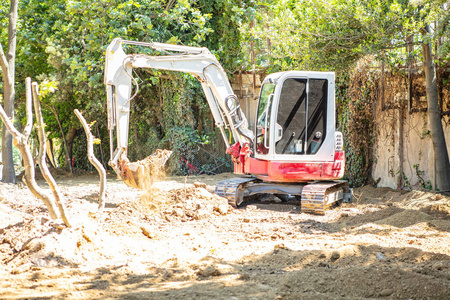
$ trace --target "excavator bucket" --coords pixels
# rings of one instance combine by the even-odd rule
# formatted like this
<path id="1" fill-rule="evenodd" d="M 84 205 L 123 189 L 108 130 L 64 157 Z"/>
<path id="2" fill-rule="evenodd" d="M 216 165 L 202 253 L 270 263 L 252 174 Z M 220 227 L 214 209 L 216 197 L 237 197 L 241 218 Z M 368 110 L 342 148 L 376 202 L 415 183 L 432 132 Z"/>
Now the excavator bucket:
<path id="1" fill-rule="evenodd" d="M 121 172 L 120 176 L 123 181 L 129 186 L 140 189 L 145 191 L 150 189 L 157 178 L 161 177 L 164 173 L 164 166 L 166 162 L 172 153 L 172 151 L 168 150 L 162 150 L 158 149 L 155 153 L 142 160 L 135 162 L 130 162 L 126 156 L 127 155 L 123 155 L 119 161 L 119 165 Z"/>

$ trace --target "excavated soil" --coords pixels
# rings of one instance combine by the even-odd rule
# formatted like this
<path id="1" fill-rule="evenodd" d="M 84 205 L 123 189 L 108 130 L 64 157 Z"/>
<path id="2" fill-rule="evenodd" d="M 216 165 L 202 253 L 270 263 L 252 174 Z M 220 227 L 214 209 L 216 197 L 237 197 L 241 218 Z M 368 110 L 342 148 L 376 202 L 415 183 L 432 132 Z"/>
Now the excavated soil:
<path id="1" fill-rule="evenodd" d="M 210 193 L 217 181 L 229 178 L 232 174 L 222 174 L 217 176 L 171 177 L 157 183 L 151 191 L 144 193 L 129 187 L 112 177 L 108 177 L 106 207 L 101 216 L 96 215 L 98 196 L 98 176 L 88 175 L 73 177 L 60 176 L 57 180 L 65 196 L 72 227 L 66 228 L 50 220 L 44 205 L 23 186 L 0 184 L 0 299 L 450 299 L 450 199 L 440 194 L 420 191 L 402 192 L 381 188 L 364 187 L 355 190 L 355 202 L 327 211 L 324 217 L 302 213 L 300 202 L 293 201 L 280 203 L 274 199 L 263 202 L 247 203 L 239 209 L 231 209 L 224 199 Z"/>

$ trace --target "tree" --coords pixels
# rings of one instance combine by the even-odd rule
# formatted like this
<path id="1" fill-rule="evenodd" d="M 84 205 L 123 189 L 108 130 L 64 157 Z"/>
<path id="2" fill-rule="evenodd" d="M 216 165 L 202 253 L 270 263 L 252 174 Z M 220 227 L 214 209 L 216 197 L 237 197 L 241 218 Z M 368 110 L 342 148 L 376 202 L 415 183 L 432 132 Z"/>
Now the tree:
<path id="1" fill-rule="evenodd" d="M 62 141 L 61 132 L 67 135 L 66 159 L 62 164 L 68 165 L 72 160 L 70 148 L 73 143 L 73 153 L 77 160 L 77 167 L 92 168 L 85 159 L 85 140 L 79 138 L 80 126 L 72 111 L 76 108 L 83 108 L 85 118 L 99 120 L 91 130 L 98 136 L 107 136 L 105 108 L 105 88 L 103 82 L 104 50 L 114 37 L 139 41 L 174 43 L 196 46 L 206 46 L 216 54 L 229 70 L 234 70 L 239 64 L 236 53 L 239 53 L 239 34 L 238 30 L 239 18 L 235 11 L 238 0 L 156 1 L 131 0 L 91 1 L 24 1 L 28 3 L 21 11 L 22 24 L 20 36 L 24 41 L 18 51 L 17 57 L 21 66 L 19 76 L 30 76 L 43 82 L 46 78 L 57 83 L 58 91 L 48 97 L 43 97 L 43 113 L 50 139 Z M 141 159 L 136 155 L 147 155 L 162 146 L 171 147 L 176 138 L 173 128 L 191 128 L 183 133 L 199 130 L 212 132 L 213 123 L 207 104 L 197 80 L 180 73 L 165 74 L 161 77 L 161 72 L 138 72 L 141 93 L 133 100 L 130 142 L 136 147 L 130 147 L 130 159 Z M 104 137 L 101 147 L 108 147 L 108 138 Z M 136 51 L 144 50 L 136 47 Z"/>
<path id="2" fill-rule="evenodd" d="M 38 96 L 38 92 L 37 83 L 33 83 L 32 89 L 31 78 L 27 78 L 26 91 L 26 124 L 22 133 L 17 130 L 0 104 L 0 117 L 4 126 L 16 140 L 16 145 L 21 153 L 24 161 L 25 173 L 23 180 L 32 193 L 38 198 L 42 200 L 47 207 L 51 218 L 58 219 L 58 210 L 55 208 L 58 207 L 60 215 L 67 227 L 71 227 L 65 212 L 65 204 L 60 191 L 48 169 L 45 159 L 46 139 L 45 135 L 44 124 L 41 113 L 40 102 Z M 30 150 L 28 142 L 33 126 L 33 121 L 32 108 L 34 102 L 39 140 L 39 156 L 38 161 L 43 176 L 52 190 L 54 199 L 44 190 L 37 185 L 35 178 L 35 162 Z"/>
<path id="3" fill-rule="evenodd" d="M 432 53 L 432 46 L 431 42 L 427 42 L 426 35 L 430 30 L 427 24 L 424 29 L 424 34 L 425 40 L 422 45 L 423 51 L 423 61 L 426 80 L 426 90 L 428 107 L 427 111 L 431 137 L 432 142 L 435 155 L 436 183 L 436 188 L 443 191 L 450 191 L 450 165 L 446 142 L 442 125 L 441 114 L 439 109 L 438 92 L 436 77 L 435 65 Z"/>
<path id="4" fill-rule="evenodd" d="M 10 7 L 8 27 L 8 45 L 6 55 L 3 50 L 1 43 L 0 44 L 0 63 L 3 75 L 4 89 L 4 109 L 8 117 L 12 119 L 14 115 L 15 81 L 15 58 L 17 35 L 18 4 L 18 0 L 10 0 Z M 2 154 L 3 168 L 2 181 L 8 183 L 15 183 L 15 174 L 13 156 L 13 148 L 12 137 L 5 126 L 2 127 Z"/>
<path id="5" fill-rule="evenodd" d="M 87 169 L 92 167 L 86 159 L 85 140 L 81 135 L 80 125 L 72 111 L 81 107 L 86 118 L 98 121 L 91 129 L 95 135 L 103 138 L 99 149 L 107 154 L 109 146 L 105 110 L 105 88 L 103 82 L 104 50 L 111 40 L 116 37 L 137 41 L 173 43 L 195 46 L 206 46 L 216 55 L 229 73 L 242 68 L 244 57 L 241 50 L 241 34 L 238 30 L 239 24 L 254 13 L 257 2 L 252 0 L 145 1 L 141 0 L 60 1 L 42 0 L 38 1 L 20 0 L 20 13 L 16 62 L 16 119 L 23 124 L 25 117 L 23 110 L 24 79 L 29 76 L 40 82 L 54 82 L 58 88 L 57 92 L 41 97 L 48 136 L 58 147 L 59 165 L 69 167 L 76 155 L 77 167 Z M 130 142 L 134 144 L 130 149 L 130 159 L 138 159 L 160 147 L 175 148 L 180 134 L 182 140 L 189 140 L 192 134 L 214 140 L 215 128 L 205 97 L 197 80 L 186 74 L 136 71 L 140 81 L 141 93 L 133 100 Z M 6 7 L 10 4 L 5 0 L 0 0 L 0 40 L 6 40 L 5 27 Z M 135 46 L 137 52 L 144 50 Z"/>

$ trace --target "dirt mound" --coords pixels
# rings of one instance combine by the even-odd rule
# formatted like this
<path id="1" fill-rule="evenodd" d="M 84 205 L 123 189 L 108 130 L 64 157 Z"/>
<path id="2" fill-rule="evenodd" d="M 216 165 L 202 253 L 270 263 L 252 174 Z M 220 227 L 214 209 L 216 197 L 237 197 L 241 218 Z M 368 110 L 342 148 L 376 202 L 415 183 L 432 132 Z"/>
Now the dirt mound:
<path id="1" fill-rule="evenodd" d="M 426 222 L 432 220 L 432 216 L 429 215 L 420 211 L 414 210 L 404 210 L 398 213 L 376 222 L 378 224 L 383 224 L 393 226 L 400 228 L 408 227 L 416 224 Z"/>
<path id="2" fill-rule="evenodd" d="M 191 184 L 171 189 L 162 189 L 155 187 L 150 190 L 143 193 L 137 200 L 122 205 L 117 209 L 122 210 L 127 209 L 134 213 L 144 214 L 146 218 L 155 220 L 162 219 L 169 222 L 176 221 L 185 221 L 205 219 L 214 214 L 225 215 L 231 210 L 227 200 L 206 190 L 206 186 L 200 184 L 190 185 Z"/>
<path id="3" fill-rule="evenodd" d="M 438 193 L 429 191 L 418 191 L 418 190 L 406 192 L 402 191 L 397 191 L 387 188 L 374 188 L 370 186 L 365 186 L 354 190 L 355 199 L 355 203 L 349 204 L 356 213 L 340 219 L 339 222 L 341 228 L 365 227 L 374 225 L 380 230 L 386 225 L 400 228 L 404 228 L 423 223 L 428 224 L 425 226 L 435 226 L 438 230 L 448 231 L 450 220 L 450 198 Z"/>
<path id="4" fill-rule="evenodd" d="M 77 266 L 77 262 L 76 255 L 74 251 L 77 247 L 77 239 L 73 236 L 74 229 L 62 231 L 57 225 L 46 218 L 33 217 L 28 215 L 19 222 L 6 227 L 0 230 L 1 237 L 0 242 L 1 247 L 0 252 L 5 253 L 15 253 L 2 262 L 8 266 L 13 274 L 17 274 L 34 267 L 44 267 Z"/>
<path id="5" fill-rule="evenodd" d="M 323 216 L 301 213 L 298 202 L 268 203 L 250 203 L 230 212 L 226 200 L 208 192 L 205 188 L 210 188 L 225 175 L 205 177 L 174 177 L 155 183 L 151 193 L 130 188 L 115 178 L 109 178 L 106 205 L 102 215 L 97 215 L 98 176 L 93 177 L 90 184 L 87 176 L 67 178 L 63 187 L 73 227 L 60 229 L 57 224 L 49 220 L 45 206 L 26 189 L 0 183 L 0 299 L 113 299 L 337 299 L 450 299 L 450 230 L 449 199 L 439 194 L 415 191 L 407 193 L 368 187 L 355 190 L 364 192 L 359 203 L 348 203 L 330 210 Z M 191 184 L 201 179 L 205 184 Z"/>
<path id="6" fill-rule="evenodd" d="M 229 205 L 227 200 L 217 195 L 211 193 L 203 187 L 195 187 L 195 186 L 188 189 L 174 190 L 171 193 L 171 198 L 174 205 L 165 211 L 166 217 L 167 219 L 167 215 L 174 215 L 182 219 L 187 218 L 192 218 L 197 220 L 206 218 L 213 213 L 217 213 L 224 215 L 228 213 L 231 208 Z M 170 212 L 171 208 L 173 212 Z M 179 209 L 182 209 L 181 213 Z"/>
<path id="7" fill-rule="evenodd" d="M 372 223 L 379 222 L 399 213 L 403 210 L 397 207 L 391 207 L 382 210 L 378 210 L 357 215 L 346 218 L 341 221 L 341 227 L 357 227 L 368 223 Z"/>
<path id="8" fill-rule="evenodd" d="M 398 198 L 400 192 L 387 188 L 375 188 L 369 185 L 363 187 L 357 188 L 353 190 L 354 196 L 354 201 L 360 204 L 370 204 L 383 203 L 388 201 L 392 201 Z"/>

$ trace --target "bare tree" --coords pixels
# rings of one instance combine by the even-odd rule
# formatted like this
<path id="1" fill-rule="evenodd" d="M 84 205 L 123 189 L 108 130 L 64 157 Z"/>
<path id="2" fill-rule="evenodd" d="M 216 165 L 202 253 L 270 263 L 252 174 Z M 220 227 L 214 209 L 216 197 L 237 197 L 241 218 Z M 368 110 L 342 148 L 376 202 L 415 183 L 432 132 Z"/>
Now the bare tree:
<path id="1" fill-rule="evenodd" d="M 14 126 L 1 105 L 0 106 L 0 118 L 2 119 L 4 126 L 15 138 L 16 146 L 19 150 L 21 152 L 25 168 L 24 182 L 30 190 L 35 196 L 43 201 L 47 208 L 52 219 L 57 219 L 58 217 L 54 199 L 38 186 L 35 179 L 35 164 L 28 142 L 27 144 L 33 126 L 32 103 L 31 78 L 26 78 L 26 107 L 27 123 L 22 134 Z"/>
<path id="2" fill-rule="evenodd" d="M 98 212 L 100 215 L 104 208 L 105 204 L 106 179 L 106 171 L 100 161 L 95 157 L 93 148 L 94 146 L 94 137 L 90 129 L 90 125 L 86 121 L 79 110 L 75 108 L 74 112 L 79 119 L 82 124 L 86 134 L 87 140 L 88 159 L 91 163 L 97 170 L 100 176 L 100 180 L 99 203 Z"/>
<path id="3" fill-rule="evenodd" d="M 26 110 L 27 122 L 22 134 L 16 128 L 0 104 L 0 118 L 2 119 L 4 126 L 14 138 L 15 145 L 21 153 L 25 168 L 25 174 L 23 180 L 34 196 L 42 200 L 46 206 L 52 219 L 58 219 L 60 215 L 65 225 L 70 228 L 70 223 L 65 214 L 65 207 L 63 199 L 55 182 L 49 171 L 45 161 L 46 138 L 45 137 L 44 125 L 40 111 L 40 106 L 38 97 L 37 84 L 33 83 L 33 92 L 31 85 L 31 78 L 26 78 Z M 32 103 L 34 101 L 36 112 L 36 117 L 38 124 L 38 133 L 40 142 L 39 153 L 39 163 L 42 174 L 51 188 L 53 193 L 54 198 L 37 185 L 35 178 L 35 163 L 28 144 L 28 140 L 33 126 Z"/>
<path id="4" fill-rule="evenodd" d="M 4 110 L 7 118 L 13 118 L 14 110 L 15 86 L 14 88 L 15 76 L 15 58 L 17 34 L 18 4 L 18 0 L 10 0 L 10 7 L 8 31 L 8 46 L 6 56 L 0 43 L 0 63 L 3 75 L 4 87 Z M 2 132 L 2 151 L 3 171 L 2 182 L 15 183 L 16 181 L 13 158 L 12 137 L 7 128 L 3 125 Z"/>
<path id="5" fill-rule="evenodd" d="M 47 140 L 44 127 L 45 125 L 42 118 L 41 109 L 39 98 L 38 85 L 36 82 L 33 82 L 32 87 L 32 96 L 34 105 L 37 124 L 37 129 L 39 140 L 39 159 L 38 161 L 42 175 L 50 187 L 59 210 L 60 215 L 66 226 L 70 227 L 70 224 L 67 218 L 65 211 L 65 202 L 61 192 L 60 192 L 59 188 L 49 170 L 47 164 L 45 160 L 46 156 Z"/>

